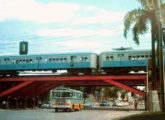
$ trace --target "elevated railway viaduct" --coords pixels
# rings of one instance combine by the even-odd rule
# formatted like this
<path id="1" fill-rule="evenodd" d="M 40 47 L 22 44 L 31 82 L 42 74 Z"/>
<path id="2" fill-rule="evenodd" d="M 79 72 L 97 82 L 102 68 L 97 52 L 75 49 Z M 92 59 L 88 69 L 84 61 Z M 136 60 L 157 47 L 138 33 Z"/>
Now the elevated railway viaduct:
<path id="1" fill-rule="evenodd" d="M 145 74 L 135 74 L 133 75 L 93 75 L 83 76 L 85 75 L 79 76 L 59 76 L 61 75 L 55 76 L 28 76 L 8 77 L 4 77 L 0 78 L 0 99 L 15 98 L 34 98 L 38 96 L 42 95 L 52 89 L 60 85 L 75 86 L 116 86 L 121 88 L 139 95 L 145 97 L 146 95 L 146 93 L 135 88 L 133 87 L 136 86 L 146 86 L 146 80 L 147 78 Z"/>

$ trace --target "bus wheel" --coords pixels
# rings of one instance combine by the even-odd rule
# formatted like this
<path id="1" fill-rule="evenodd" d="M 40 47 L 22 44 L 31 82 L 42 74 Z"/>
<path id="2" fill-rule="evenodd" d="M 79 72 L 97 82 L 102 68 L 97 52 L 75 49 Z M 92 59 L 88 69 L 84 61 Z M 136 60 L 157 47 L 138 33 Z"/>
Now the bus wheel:
<path id="1" fill-rule="evenodd" d="M 55 112 L 58 112 L 58 110 L 59 109 L 55 108 Z"/>
<path id="2" fill-rule="evenodd" d="M 70 112 L 73 110 L 70 108 L 69 107 L 67 111 Z"/>
<path id="3" fill-rule="evenodd" d="M 76 111 L 75 110 L 74 107 L 74 103 L 72 106 L 72 112 Z"/>

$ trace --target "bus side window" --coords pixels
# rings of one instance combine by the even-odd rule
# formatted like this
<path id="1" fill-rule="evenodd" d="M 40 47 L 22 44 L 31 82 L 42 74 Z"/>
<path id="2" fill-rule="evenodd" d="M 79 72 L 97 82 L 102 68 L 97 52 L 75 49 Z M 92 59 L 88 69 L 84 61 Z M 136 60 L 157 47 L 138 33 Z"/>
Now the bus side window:
<path id="1" fill-rule="evenodd" d="M 73 97 L 73 93 L 71 91 L 70 93 L 70 97 Z"/>

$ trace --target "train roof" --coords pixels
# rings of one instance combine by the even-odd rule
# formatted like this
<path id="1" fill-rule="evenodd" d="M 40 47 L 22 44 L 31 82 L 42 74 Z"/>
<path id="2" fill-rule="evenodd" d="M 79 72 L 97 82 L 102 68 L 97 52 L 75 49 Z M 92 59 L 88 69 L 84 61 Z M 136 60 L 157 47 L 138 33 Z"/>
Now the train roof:
<path id="1" fill-rule="evenodd" d="M 16 57 L 21 56 L 19 57 L 32 56 L 49 56 L 56 55 L 60 56 L 71 55 L 89 55 L 93 54 L 98 55 L 96 53 L 90 52 L 83 52 L 85 53 L 81 52 L 79 53 L 57 53 L 47 54 L 49 53 L 41 54 L 35 54 L 21 55 L 6 55 L 0 56 L 1 57 Z"/>
<path id="2" fill-rule="evenodd" d="M 101 54 L 106 53 L 127 53 L 125 52 L 130 53 L 144 52 L 151 52 L 151 49 L 147 49 L 145 50 L 117 50 L 107 51 L 101 52 Z"/>

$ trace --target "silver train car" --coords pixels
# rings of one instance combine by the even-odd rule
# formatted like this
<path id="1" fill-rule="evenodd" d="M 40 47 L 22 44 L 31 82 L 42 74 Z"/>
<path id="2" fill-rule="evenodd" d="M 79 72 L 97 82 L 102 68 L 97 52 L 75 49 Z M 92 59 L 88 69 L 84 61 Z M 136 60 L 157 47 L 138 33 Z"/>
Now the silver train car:
<path id="1" fill-rule="evenodd" d="M 9 56 L 0 56 L 0 75 L 8 75 L 6 74 L 13 75 L 17 75 L 18 71 L 23 71 L 34 70 L 32 71 L 39 70 L 50 70 L 54 71 L 61 70 L 66 70 L 69 72 L 67 73 L 72 73 L 72 74 L 81 72 L 86 74 L 90 74 L 92 70 L 98 69 L 97 68 L 97 55 L 94 53 L 70 53 L 66 54 L 56 54 L 38 55 L 27 55 Z"/>
<path id="2" fill-rule="evenodd" d="M 124 50 L 120 51 L 116 51 L 102 52 L 102 53 L 98 55 L 94 53 L 75 53 L 55 54 L 34 55 L 28 55 L 8 56 L 0 56 L 0 76 L 12 75 L 15 76 L 21 71 L 45 71 L 50 70 L 54 72 L 58 70 L 67 70 L 69 75 L 76 75 L 79 73 L 87 74 L 91 74 L 92 72 L 97 71 L 96 73 L 100 73 L 99 71 L 104 71 L 108 74 L 129 74 L 127 73 L 133 70 L 134 71 L 141 71 L 141 70 L 145 71 L 147 66 L 148 66 L 148 59 L 152 58 L 151 54 L 151 50 Z"/>
<path id="3" fill-rule="evenodd" d="M 142 70 L 146 70 L 146 66 L 148 65 L 148 59 L 150 59 L 152 58 L 150 50 L 126 50 L 124 51 L 116 51 L 102 52 L 99 57 L 99 65 L 100 69 L 102 69 L 108 73 L 112 74 L 113 72 L 118 73 L 120 72 L 125 73 L 125 72 L 127 73 L 132 70 L 137 71 Z"/>

